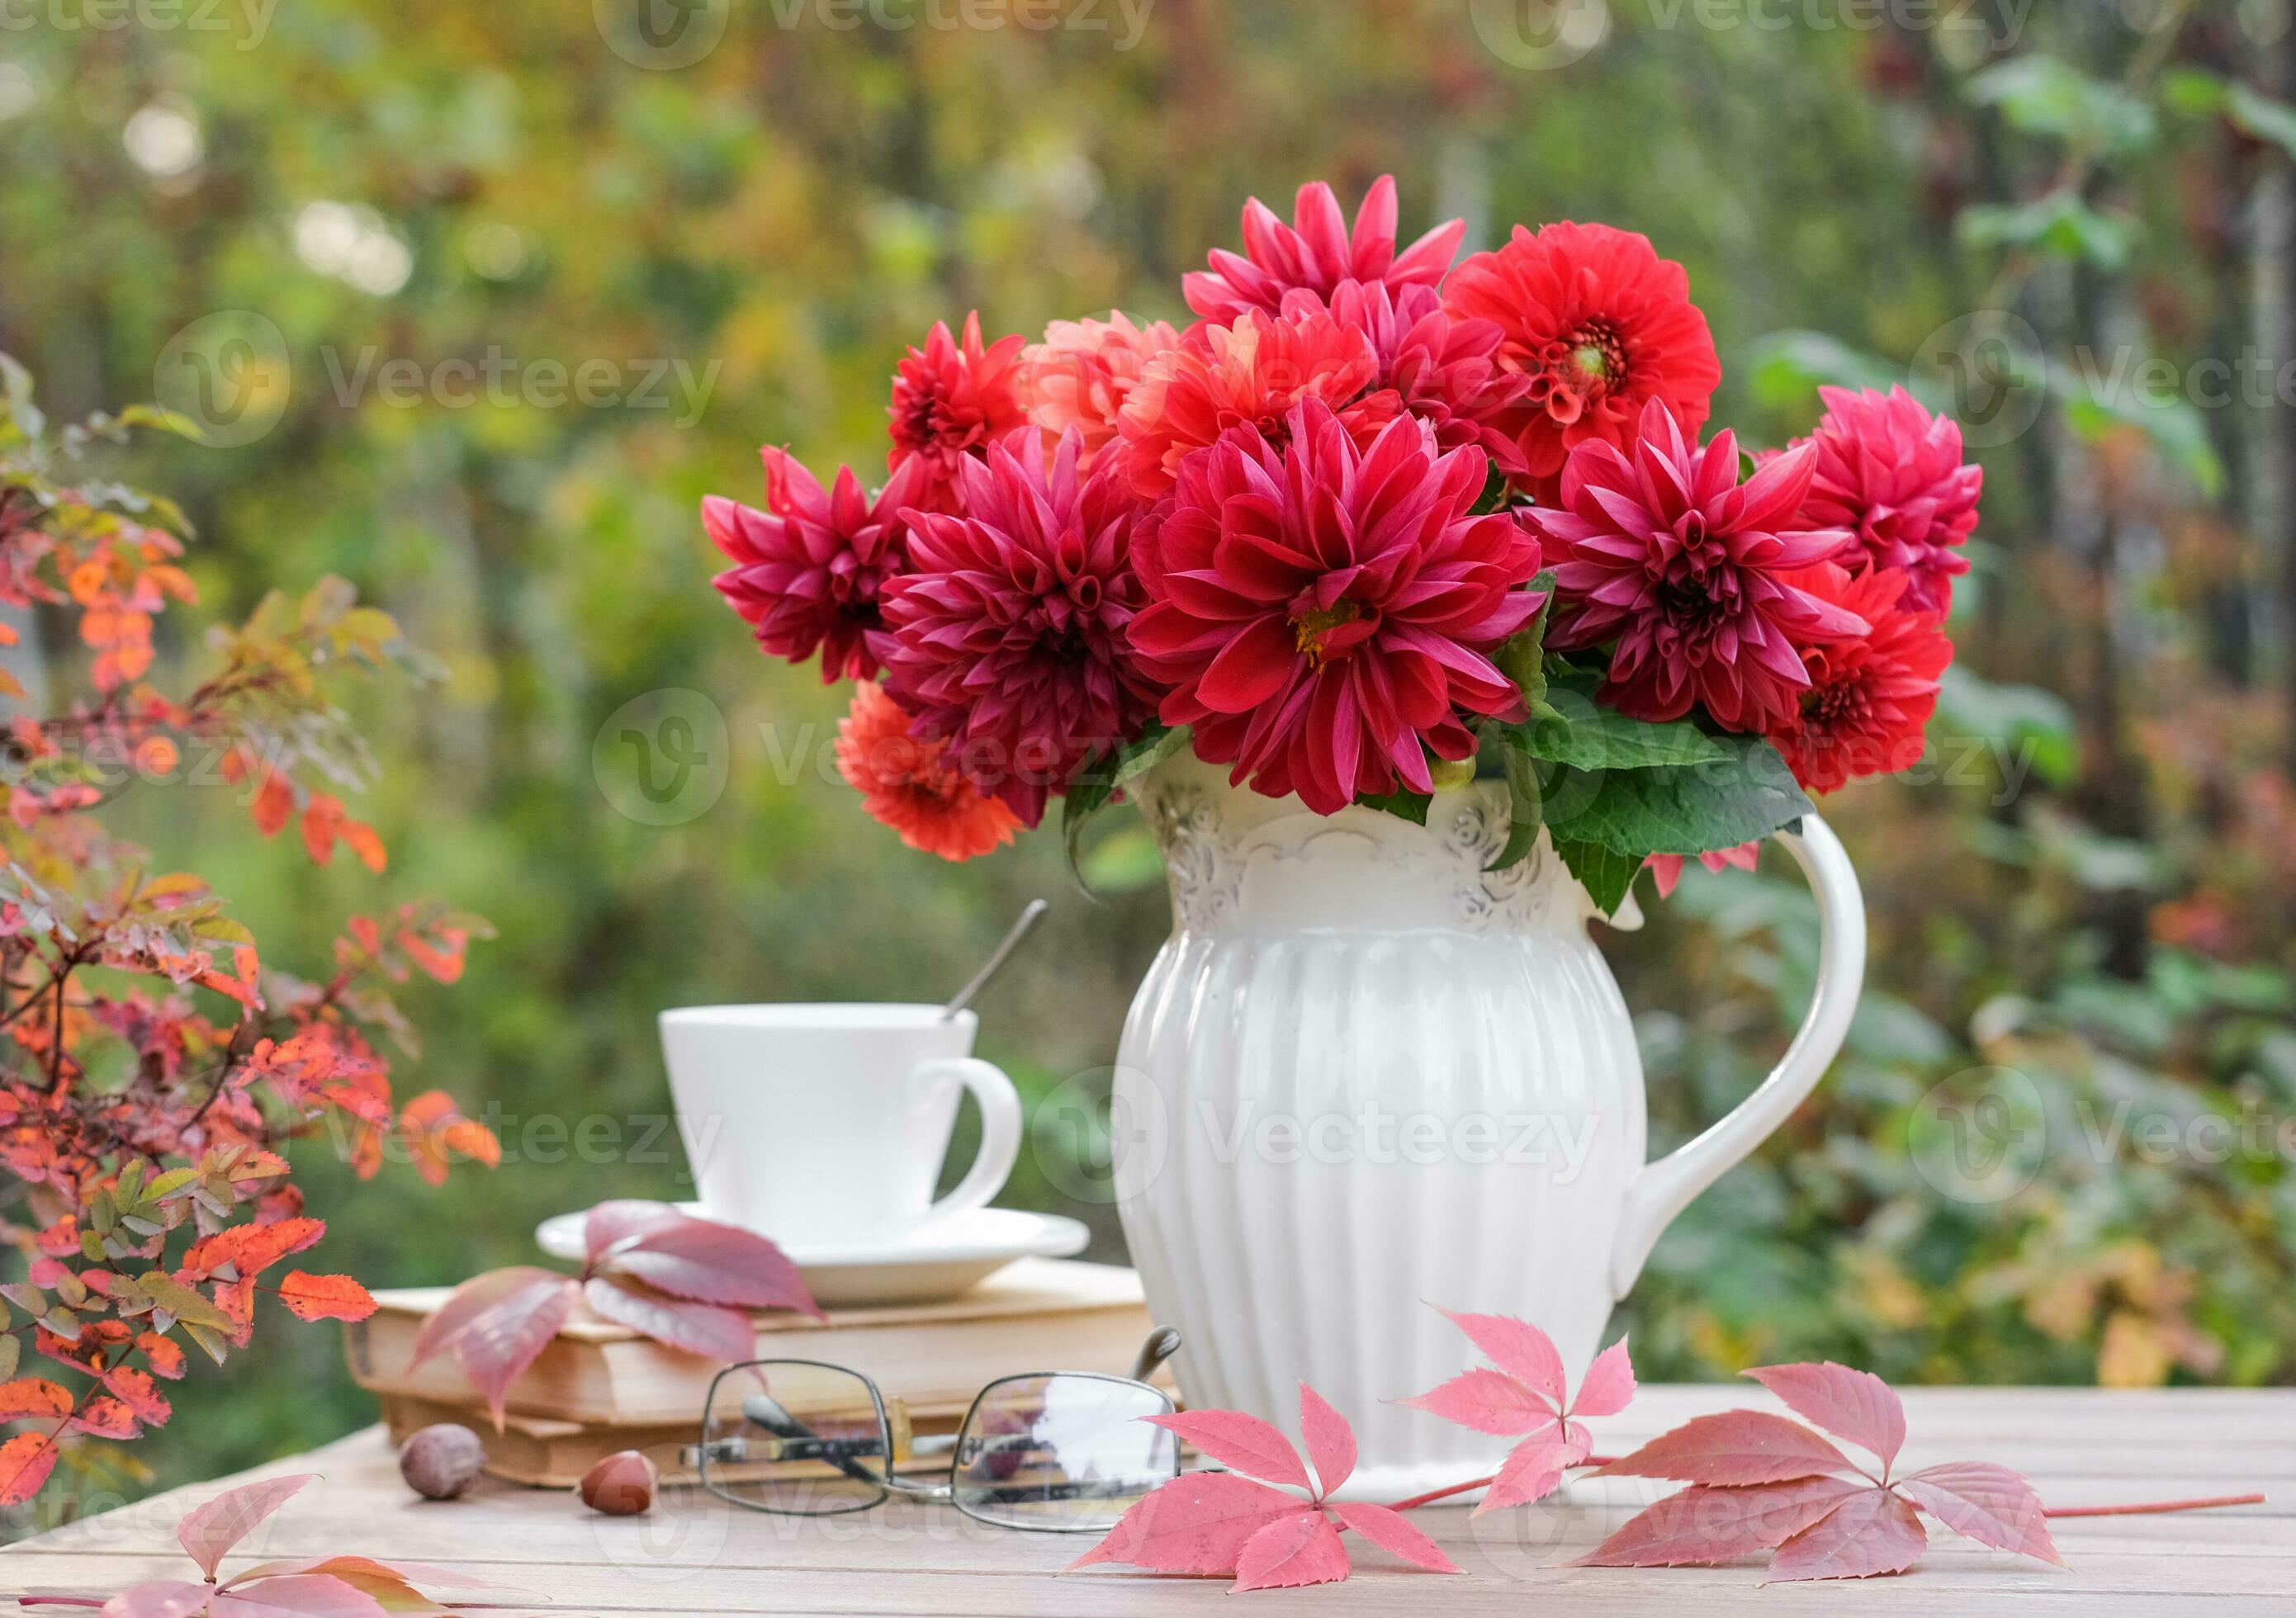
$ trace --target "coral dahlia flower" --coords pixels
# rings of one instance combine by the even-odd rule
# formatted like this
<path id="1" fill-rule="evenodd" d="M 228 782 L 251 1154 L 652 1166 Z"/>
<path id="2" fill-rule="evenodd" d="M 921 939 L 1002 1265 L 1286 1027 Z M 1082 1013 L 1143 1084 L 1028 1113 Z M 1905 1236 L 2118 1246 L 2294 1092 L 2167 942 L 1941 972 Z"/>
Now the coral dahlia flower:
<path id="1" fill-rule="evenodd" d="M 1154 710 L 1159 691 L 1140 673 L 1125 633 L 1143 599 L 1130 554 L 1138 508 L 1112 459 L 1089 478 L 1081 475 L 1082 432 L 1071 428 L 1047 458 L 1038 429 L 1029 426 L 990 448 L 986 460 L 960 462 L 964 516 L 910 510 L 909 570 L 896 582 L 884 607 L 887 628 L 870 637 L 891 697 L 915 715 L 914 734 L 950 742 L 950 761 L 983 791 L 1001 799 L 1029 828 L 1093 752 L 1136 735 Z"/>
<path id="2" fill-rule="evenodd" d="M 1707 870 L 1718 873 L 1732 868 L 1752 871 L 1758 865 L 1759 843 L 1748 843 L 1727 849 L 1705 852 L 1694 856 Z M 1678 884 L 1687 856 L 1670 854 L 1653 854 L 1645 858 L 1645 868 L 1652 872 L 1660 899 L 1669 898 Z"/>
<path id="3" fill-rule="evenodd" d="M 1792 715 L 1771 731 L 1771 738 L 1806 789 L 1831 793 L 1855 777 L 1898 772 L 1917 764 L 1924 748 L 1923 730 L 1935 707 L 1942 674 L 1954 652 L 1936 617 L 1913 605 L 1910 576 L 1898 569 L 1877 569 L 1856 576 L 1829 561 L 1790 576 L 1790 582 L 1810 595 L 1864 620 L 1870 627 L 1865 635 L 1824 636 L 1803 648 L 1808 682 Z"/>
<path id="4" fill-rule="evenodd" d="M 1122 408 L 1119 423 L 1131 486 L 1144 499 L 1157 500 L 1170 490 L 1182 462 L 1239 423 L 1280 443 L 1299 399 L 1312 396 L 1340 411 L 1349 429 L 1365 442 L 1400 408 L 1392 392 L 1358 398 L 1375 373 L 1376 360 L 1365 336 L 1318 308 L 1277 316 L 1249 309 L 1228 326 L 1201 322 L 1183 335 L 1177 347 L 1152 358 Z"/>
<path id="5" fill-rule="evenodd" d="M 1194 751 L 1271 797 L 1296 792 L 1313 811 L 1329 814 L 1365 793 L 1432 789 L 1426 752 L 1454 761 L 1472 756 L 1476 743 L 1459 715 L 1519 712 L 1521 693 L 1487 656 L 1534 615 L 1544 597 L 1521 588 L 1538 569 L 1538 543 L 1513 516 L 1470 514 L 1486 480 L 1487 457 L 1472 446 L 1439 453 L 1425 424 L 1398 417 L 1364 450 L 1324 401 L 1309 396 L 1296 405 L 1282 445 L 1241 426 L 1182 466 L 1172 502 L 1138 561 L 1151 604 L 1132 622 L 1129 637 L 1148 671 L 1173 686 L 1160 707 L 1166 723 L 1193 725 Z"/>
<path id="6" fill-rule="evenodd" d="M 1687 274 L 1679 264 L 1660 258 L 1646 236 L 1603 225 L 1562 222 L 1533 233 L 1519 225 L 1503 248 L 1473 255 L 1460 264 L 1445 288 L 1445 303 L 1456 318 L 1494 320 L 1505 331 L 1497 363 L 1526 382 L 1522 397 L 1499 413 L 1498 425 L 1516 439 L 1528 471 L 1519 481 L 1543 504 L 1557 499 L 1564 459 L 1578 445 L 1596 440 L 1623 448 L 1630 445 L 1646 404 L 1660 401 L 1692 435 L 1703 424 L 1721 370 L 1704 315 L 1689 298 Z"/>
<path id="7" fill-rule="evenodd" d="M 936 323 L 922 348 L 911 347 L 898 367 L 891 392 L 889 466 L 896 471 L 913 457 L 926 463 L 926 479 L 914 503 L 931 511 L 955 511 L 962 462 L 984 455 L 989 445 L 1026 423 L 1027 414 L 1020 387 L 1023 338 L 1013 333 L 984 348 L 978 310 L 968 315 L 960 339 L 952 338 L 946 323 Z"/>
<path id="8" fill-rule="evenodd" d="M 1354 280 L 1398 289 L 1410 285 L 1438 286 L 1451 266 L 1466 227 L 1456 218 L 1431 230 L 1398 253 L 1397 249 L 1398 203 L 1393 176 L 1382 176 L 1371 186 L 1350 229 L 1333 192 L 1321 181 L 1302 186 L 1296 196 L 1294 224 L 1289 226 L 1256 198 L 1249 199 L 1242 212 L 1243 256 L 1216 249 L 1208 255 L 1211 269 L 1183 276 L 1184 296 L 1191 309 L 1207 320 L 1227 324 L 1248 309 L 1277 312 L 1287 291 L 1301 288 L 1325 300 L 1342 281 Z"/>
<path id="9" fill-rule="evenodd" d="M 1443 448 L 1479 443 L 1511 477 L 1527 470 L 1514 440 L 1496 424 L 1498 414 L 1522 396 L 1526 379 L 1499 368 L 1496 356 L 1504 334 L 1495 321 L 1454 319 L 1445 311 L 1439 293 L 1427 285 L 1408 285 L 1391 290 L 1382 283 L 1349 281 L 1335 290 L 1328 306 L 1333 319 L 1365 334 L 1376 361 L 1371 388 L 1394 390 L 1403 408 L 1432 424 Z M 1310 293 L 1287 294 L 1286 311 L 1298 313 L 1312 306 Z"/>
<path id="10" fill-rule="evenodd" d="M 1178 345 L 1180 336 L 1169 323 L 1158 321 L 1141 327 L 1119 310 L 1106 320 L 1054 321 L 1047 327 L 1044 342 L 1027 346 L 1022 355 L 1022 390 L 1032 421 L 1057 438 L 1073 425 L 1083 432 L 1083 470 L 1089 470 L 1102 449 L 1119 436 L 1118 421 L 1121 407 L 1152 357 Z"/>
<path id="11" fill-rule="evenodd" d="M 832 488 L 825 494 L 813 475 L 783 449 L 768 445 L 760 452 L 767 477 L 767 510 L 760 511 L 720 496 L 706 496 L 701 507 L 705 530 L 734 565 L 715 577 L 714 585 L 751 626 L 760 649 L 800 663 L 820 650 L 825 683 L 845 677 L 871 678 L 878 670 L 865 637 L 882 624 L 881 602 L 888 583 L 904 568 L 906 528 L 897 513 L 919 498 L 923 462 L 904 465 L 873 500 L 849 468 L 840 467 Z"/>
<path id="12" fill-rule="evenodd" d="M 1010 842 L 1020 822 L 1004 803 L 983 795 L 945 759 L 947 742 L 924 740 L 909 734 L 910 716 L 874 682 L 857 683 L 849 713 L 840 723 L 835 752 L 840 775 L 862 795 L 865 813 L 896 831 L 907 846 L 952 861 L 966 861 Z"/>
<path id="13" fill-rule="evenodd" d="M 1580 444 L 1563 470 L 1561 508 L 1531 513 L 1546 539 L 1546 560 L 1556 569 L 1557 609 L 1545 643 L 1561 650 L 1616 643 L 1602 696 L 1631 717 L 1654 721 L 1678 719 L 1699 703 L 1728 731 L 1767 731 L 1791 718 L 1809 682 L 1798 647 L 1828 636 L 1863 634 L 1866 625 L 1854 612 L 1796 584 L 1789 572 L 1833 555 L 1849 541 L 1846 531 L 1806 529 L 1799 514 L 1810 486 L 1817 451 L 1808 445 L 1772 459 L 1741 486 L 1735 436 L 1726 431 L 1701 449 L 1660 402 L 1647 404 L 1630 457 L 1600 438 Z"/>
<path id="14" fill-rule="evenodd" d="M 1828 408 L 1813 437 L 1818 452 L 1816 470 L 1804 514 L 1813 527 L 1848 528 L 1857 541 L 1841 559 L 1855 571 L 1893 568 L 1906 572 L 1905 607 L 1942 617 L 1949 611 L 1954 576 L 1967 572 L 1971 564 L 1960 550 L 1977 525 L 1983 469 L 1965 462 L 1961 429 L 1949 417 L 1931 414 L 1901 387 L 1887 394 L 1824 387 L 1819 393 Z"/>

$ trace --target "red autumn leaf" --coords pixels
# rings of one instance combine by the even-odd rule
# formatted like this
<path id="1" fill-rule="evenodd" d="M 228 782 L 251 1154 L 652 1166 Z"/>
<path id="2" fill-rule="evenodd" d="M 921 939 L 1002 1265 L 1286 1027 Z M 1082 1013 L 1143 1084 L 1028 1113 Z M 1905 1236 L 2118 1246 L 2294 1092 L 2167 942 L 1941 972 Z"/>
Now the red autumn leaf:
<path id="1" fill-rule="evenodd" d="M 117 1368 L 103 1373 L 102 1385 L 140 1419 L 151 1426 L 164 1426 L 172 1414 L 171 1403 L 158 1389 L 152 1377 L 145 1372 L 129 1368 Z"/>
<path id="2" fill-rule="evenodd" d="M 285 1219 L 266 1223 L 234 1226 L 196 1241 L 186 1252 L 177 1277 L 188 1284 L 219 1275 L 227 1279 L 251 1278 L 281 1259 L 315 1245 L 324 1235 L 325 1224 L 318 1219 L 304 1217 Z"/>
<path id="3" fill-rule="evenodd" d="M 459 980 L 465 965 L 459 934 L 450 940 L 451 947 L 441 948 L 410 928 L 398 931 L 395 941 L 410 960 L 438 982 L 450 985 Z"/>
<path id="4" fill-rule="evenodd" d="M 353 1321 L 364 1320 L 374 1313 L 378 1305 L 365 1287 L 351 1277 L 341 1275 L 315 1275 L 299 1270 L 289 1271 L 276 1288 L 282 1302 L 296 1317 L 308 1321 L 329 1319 Z"/>
<path id="5" fill-rule="evenodd" d="M 1854 1491 L 1828 1514 L 1778 1547 L 1768 1566 L 1767 1582 L 1866 1577 L 1901 1573 L 1916 1564 L 1926 1547 L 1926 1536 L 1911 1503 L 1886 1488 L 1869 1488 Z"/>
<path id="6" fill-rule="evenodd" d="M 1369 1503 L 1332 1504 L 1328 1508 L 1344 1524 L 1400 1558 L 1431 1572 L 1455 1574 L 1461 1571 L 1431 1539 L 1407 1520 L 1402 1514 L 1389 1508 Z"/>
<path id="7" fill-rule="evenodd" d="M 1308 1509 L 1297 1498 L 1231 1472 L 1192 1472 L 1161 1485 L 1131 1507 L 1101 1542 L 1070 1565 L 1071 1569 L 1115 1561 L 1168 1573 L 1205 1575 L 1232 1573 L 1245 1542 L 1267 1524 Z"/>
<path id="8" fill-rule="evenodd" d="M 246 1569 L 225 1581 L 224 1589 L 233 1589 L 260 1580 L 318 1573 L 347 1581 L 381 1578 L 406 1583 L 417 1582 L 450 1588 L 493 1589 L 488 1581 L 457 1571 L 427 1564 L 406 1562 L 385 1563 L 363 1556 L 329 1555 L 268 1561 Z"/>
<path id="9" fill-rule="evenodd" d="M 52 1434 L 38 1432 L 20 1433 L 0 1444 L 0 1507 L 20 1505 L 37 1493 L 54 1467 L 58 1454 Z"/>
<path id="10" fill-rule="evenodd" d="M 1591 1435 L 1574 1417 L 1614 1415 L 1630 1402 L 1636 1387 L 1625 1337 L 1595 1357 L 1573 1401 L 1570 1400 L 1560 1355 L 1545 1331 L 1518 1318 L 1442 1312 L 1463 1329 L 1499 1369 L 1475 1369 L 1404 1403 L 1489 1434 L 1520 1437 L 1477 1508 L 1477 1515 L 1537 1501 L 1560 1486 L 1564 1471 L 1584 1462 L 1591 1450 Z"/>
<path id="11" fill-rule="evenodd" d="M 317 1479 L 317 1475 L 293 1475 L 263 1480 L 225 1491 L 189 1512 L 179 1524 L 177 1538 L 206 1578 L 213 1581 L 220 1560 L 255 1527 L 299 1491 Z"/>
<path id="12" fill-rule="evenodd" d="M 484 1397 L 498 1429 L 503 1422 L 508 1389 L 541 1352 L 570 1316 L 581 1295 L 580 1284 L 570 1277 L 531 1267 L 502 1272 L 522 1277 L 454 1333 L 453 1346 L 457 1361 Z"/>
<path id="13" fill-rule="evenodd" d="M 141 1428 L 135 1412 L 120 1400 L 108 1395 L 98 1395 L 84 1401 L 69 1424 L 71 1430 L 109 1439 L 124 1440 L 135 1438 Z"/>
<path id="14" fill-rule="evenodd" d="M 1301 1587 L 1345 1580 L 1352 1570 L 1339 1532 L 1320 1510 L 1307 1510 L 1267 1524 L 1251 1537 L 1239 1553 L 1235 1565 L 1236 1581 L 1231 1589 L 1237 1593 L 1261 1589 Z"/>
<path id="15" fill-rule="evenodd" d="M 0 1420 L 65 1416 L 72 1408 L 72 1397 L 62 1385 L 40 1377 L 20 1377 L 0 1385 Z"/>
<path id="16" fill-rule="evenodd" d="M 455 1338 L 473 1320 L 512 1292 L 542 1277 L 559 1279 L 554 1272 L 527 1265 L 485 1272 L 461 1284 L 419 1329 L 407 1368 L 410 1372 L 441 1352 L 450 1350 Z"/>
<path id="17" fill-rule="evenodd" d="M 250 807 L 252 816 L 260 833 L 268 838 L 283 829 L 292 813 L 294 805 L 292 788 L 285 777 L 275 772 L 267 772 Z"/>
<path id="18" fill-rule="evenodd" d="M 749 1316 L 742 1312 L 697 1301 L 669 1298 L 617 1279 L 594 1278 L 586 1284 L 583 1296 L 594 1312 L 676 1349 L 729 1364 L 754 1357 L 757 1341 Z"/>
<path id="19" fill-rule="evenodd" d="M 367 823 L 346 818 L 340 823 L 338 829 L 343 842 L 348 846 L 371 872 L 381 873 L 386 869 L 388 862 L 387 851 L 378 834 Z"/>
<path id="20" fill-rule="evenodd" d="M 586 1258 L 594 1264 L 619 1244 L 652 1230 L 668 1227 L 685 1216 L 669 1204 L 634 1199 L 613 1199 L 594 1206 L 585 1219 Z"/>
<path id="21" fill-rule="evenodd" d="M 348 1581 L 325 1575 L 284 1575 L 216 1592 L 207 1609 L 208 1618 L 374 1618 L 387 1610 L 374 1598 Z"/>
<path id="22" fill-rule="evenodd" d="M 1885 1469 L 1892 1465 L 1906 1434 L 1902 1402 L 1883 1380 L 1871 1374 L 1829 1361 L 1751 1369 L 1744 1374 L 1757 1380 L 1801 1416 L 1825 1431 L 1876 1453 Z"/>
<path id="23" fill-rule="evenodd" d="M 500 1165 L 500 1142 L 490 1130 L 462 1115 L 452 1097 L 438 1090 L 415 1097 L 398 1115 L 399 1132 L 419 1176 L 433 1186 L 445 1183 L 454 1152 L 489 1167 Z"/>
<path id="24" fill-rule="evenodd" d="M 621 1271 L 673 1296 L 747 1309 L 790 1309 L 824 1319 L 793 1263 L 775 1243 L 754 1232 L 715 1222 L 679 1215 L 673 1220 L 654 1224 L 618 1243 L 602 1267 L 594 1261 L 594 1271 Z"/>
<path id="25" fill-rule="evenodd" d="M 1694 1484 L 1669 1496 L 1636 1516 L 1576 1565 L 1593 1566 L 1650 1566 L 1713 1564 L 1775 1548 L 1820 1518 L 1864 1485 L 1833 1477 L 1815 1477 L 1776 1483 L 1724 1488 Z"/>
<path id="26" fill-rule="evenodd" d="M 1898 1487 L 1908 1498 L 1954 1532 L 1992 1547 L 2063 1565 L 2048 1531 L 2043 1503 L 2023 1476 L 2007 1467 L 1986 1463 L 1955 1463 L 1924 1468 L 1899 1481 Z"/>
<path id="27" fill-rule="evenodd" d="M 170 1380 L 182 1379 L 186 1369 L 185 1356 L 180 1345 L 154 1333 L 145 1332 L 136 1336 L 135 1343 L 153 1374 Z"/>
<path id="28" fill-rule="evenodd" d="M 1214 1461 L 1250 1475 L 1312 1491 L 1313 1486 L 1289 1439 L 1268 1422 L 1240 1411 L 1202 1410 L 1149 1417 L 1150 1422 L 1171 1432 Z"/>
<path id="29" fill-rule="evenodd" d="M 1837 1448 L 1800 1425 L 1770 1413 L 1742 1410 L 1696 1418 L 1593 1474 L 1596 1476 L 1644 1476 L 1728 1486 L 1770 1483 L 1856 1469 Z"/>

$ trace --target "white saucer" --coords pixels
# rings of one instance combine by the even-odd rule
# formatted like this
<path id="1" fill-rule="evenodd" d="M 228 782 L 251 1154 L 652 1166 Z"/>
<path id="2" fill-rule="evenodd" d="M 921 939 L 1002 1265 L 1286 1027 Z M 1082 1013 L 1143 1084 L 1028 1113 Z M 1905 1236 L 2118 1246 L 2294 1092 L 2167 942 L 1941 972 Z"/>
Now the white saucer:
<path id="1" fill-rule="evenodd" d="M 1076 1220 L 1053 1214 L 990 1207 L 946 1218 L 906 1237 L 859 1243 L 818 1244 L 781 1243 L 818 1303 L 826 1307 L 857 1307 L 935 1301 L 958 1295 L 1014 1260 L 1025 1257 L 1067 1257 L 1081 1251 L 1090 1240 L 1087 1228 Z M 578 1263 L 585 1257 L 584 1210 L 547 1218 L 537 1228 L 536 1238 L 545 1254 Z M 680 1211 L 697 1217 L 709 1217 L 698 1204 L 680 1204 Z"/>

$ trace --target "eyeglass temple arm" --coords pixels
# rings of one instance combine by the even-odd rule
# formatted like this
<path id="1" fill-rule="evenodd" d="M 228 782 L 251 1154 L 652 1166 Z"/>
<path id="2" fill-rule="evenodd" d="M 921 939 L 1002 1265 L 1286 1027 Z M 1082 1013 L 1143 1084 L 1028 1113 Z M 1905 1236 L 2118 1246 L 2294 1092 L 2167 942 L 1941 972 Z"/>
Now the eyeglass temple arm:
<path id="1" fill-rule="evenodd" d="M 819 1439 L 819 1435 L 766 1393 L 760 1392 L 746 1395 L 742 1406 L 744 1416 L 750 1422 L 783 1440 Z M 823 1458 L 850 1479 L 873 1486 L 890 1479 L 890 1463 L 886 1480 L 853 1458 L 832 1453 Z"/>
<path id="2" fill-rule="evenodd" d="M 1180 1331 L 1168 1326 L 1159 1326 L 1153 1328 L 1143 1344 L 1130 1373 L 1131 1380 L 1148 1382 L 1159 1369 L 1179 1351 L 1183 1344 Z"/>

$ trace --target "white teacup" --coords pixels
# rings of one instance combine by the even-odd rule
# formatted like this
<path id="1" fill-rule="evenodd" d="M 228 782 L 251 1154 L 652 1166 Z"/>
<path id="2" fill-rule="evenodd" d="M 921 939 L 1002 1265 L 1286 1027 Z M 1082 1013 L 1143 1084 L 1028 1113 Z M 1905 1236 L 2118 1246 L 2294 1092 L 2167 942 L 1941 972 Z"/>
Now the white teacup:
<path id="1" fill-rule="evenodd" d="M 694 1173 L 698 1199 L 709 1215 L 758 1230 L 780 1243 L 817 1247 L 896 1238 L 987 1204 L 1005 1183 L 1021 1144 L 1021 1107 L 1013 1083 L 997 1066 L 971 1056 L 978 1019 L 970 1010 L 945 1018 L 939 1005 L 892 1003 L 701 1006 L 665 1010 L 659 1020 L 679 1125 Z M 933 1197 L 964 1090 L 973 1093 L 983 1118 L 980 1148 L 961 1183 L 937 1202 Z"/>

